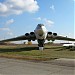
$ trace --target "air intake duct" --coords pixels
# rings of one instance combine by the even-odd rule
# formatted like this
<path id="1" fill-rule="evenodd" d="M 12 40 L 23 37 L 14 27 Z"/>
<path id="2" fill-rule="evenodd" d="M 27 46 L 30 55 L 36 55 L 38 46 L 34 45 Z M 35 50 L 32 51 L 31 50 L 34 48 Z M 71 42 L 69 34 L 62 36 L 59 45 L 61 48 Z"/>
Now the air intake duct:
<path id="1" fill-rule="evenodd" d="M 30 35 L 34 35 L 35 33 L 34 32 L 30 32 Z"/>
<path id="2" fill-rule="evenodd" d="M 29 36 L 29 33 L 26 33 L 25 36 Z"/>
<path id="3" fill-rule="evenodd" d="M 48 32 L 48 35 L 52 35 L 52 32 Z"/>
<path id="4" fill-rule="evenodd" d="M 54 36 L 57 36 L 57 33 L 53 33 Z"/>

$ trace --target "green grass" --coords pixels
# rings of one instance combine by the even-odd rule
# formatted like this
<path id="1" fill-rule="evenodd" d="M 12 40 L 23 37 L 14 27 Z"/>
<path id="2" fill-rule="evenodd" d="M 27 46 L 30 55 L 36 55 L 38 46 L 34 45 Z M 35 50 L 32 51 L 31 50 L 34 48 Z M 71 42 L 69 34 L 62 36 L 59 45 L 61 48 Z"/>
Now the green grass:
<path id="1" fill-rule="evenodd" d="M 70 51 L 69 49 L 65 49 L 61 46 L 53 46 L 45 45 L 45 49 L 43 51 L 37 50 L 37 46 L 35 45 L 31 46 L 33 45 L 28 45 L 30 46 L 26 45 L 25 46 L 23 45 L 8 46 L 2 46 L 4 45 L 0 46 L 0 57 L 4 57 L 13 58 L 25 59 L 30 60 L 35 60 L 33 59 L 38 60 L 47 60 L 59 58 L 71 58 L 75 59 L 75 51 Z"/>

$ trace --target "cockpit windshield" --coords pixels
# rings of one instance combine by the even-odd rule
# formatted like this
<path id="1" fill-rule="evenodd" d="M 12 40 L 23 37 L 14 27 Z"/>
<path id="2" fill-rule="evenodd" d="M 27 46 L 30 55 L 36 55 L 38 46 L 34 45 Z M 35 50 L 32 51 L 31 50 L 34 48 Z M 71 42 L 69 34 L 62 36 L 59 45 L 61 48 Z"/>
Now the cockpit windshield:
<path id="1" fill-rule="evenodd" d="M 37 27 L 38 30 L 40 28 L 45 25 L 42 24 L 38 24 Z"/>

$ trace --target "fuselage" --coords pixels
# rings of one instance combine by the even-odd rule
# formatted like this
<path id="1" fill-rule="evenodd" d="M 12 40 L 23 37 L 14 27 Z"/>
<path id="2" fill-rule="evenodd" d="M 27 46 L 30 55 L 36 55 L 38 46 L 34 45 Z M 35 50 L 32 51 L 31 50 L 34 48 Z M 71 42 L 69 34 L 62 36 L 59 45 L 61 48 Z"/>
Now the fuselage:
<path id="1" fill-rule="evenodd" d="M 47 36 L 47 31 L 46 27 L 42 24 L 38 24 L 35 30 L 34 31 L 35 35 L 37 39 L 44 39 L 45 40 Z"/>

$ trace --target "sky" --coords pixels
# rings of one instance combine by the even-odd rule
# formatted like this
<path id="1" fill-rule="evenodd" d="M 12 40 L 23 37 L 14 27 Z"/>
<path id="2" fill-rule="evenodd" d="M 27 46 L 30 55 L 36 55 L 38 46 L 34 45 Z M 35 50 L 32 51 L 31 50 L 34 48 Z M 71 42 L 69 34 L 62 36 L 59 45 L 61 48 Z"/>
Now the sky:
<path id="1" fill-rule="evenodd" d="M 39 23 L 40 25 L 40 23 L 45 25 L 48 31 L 54 32 L 58 34 L 59 35 L 67 36 L 70 37 L 75 38 L 74 36 L 75 32 L 74 30 L 75 28 L 75 23 L 74 19 L 75 15 L 74 16 L 75 9 L 74 11 L 75 3 L 74 5 L 75 1 L 75 0 L 0 0 L 0 40 L 14 37 L 18 36 L 23 35 L 26 33 L 34 31 L 34 30 Z"/>

